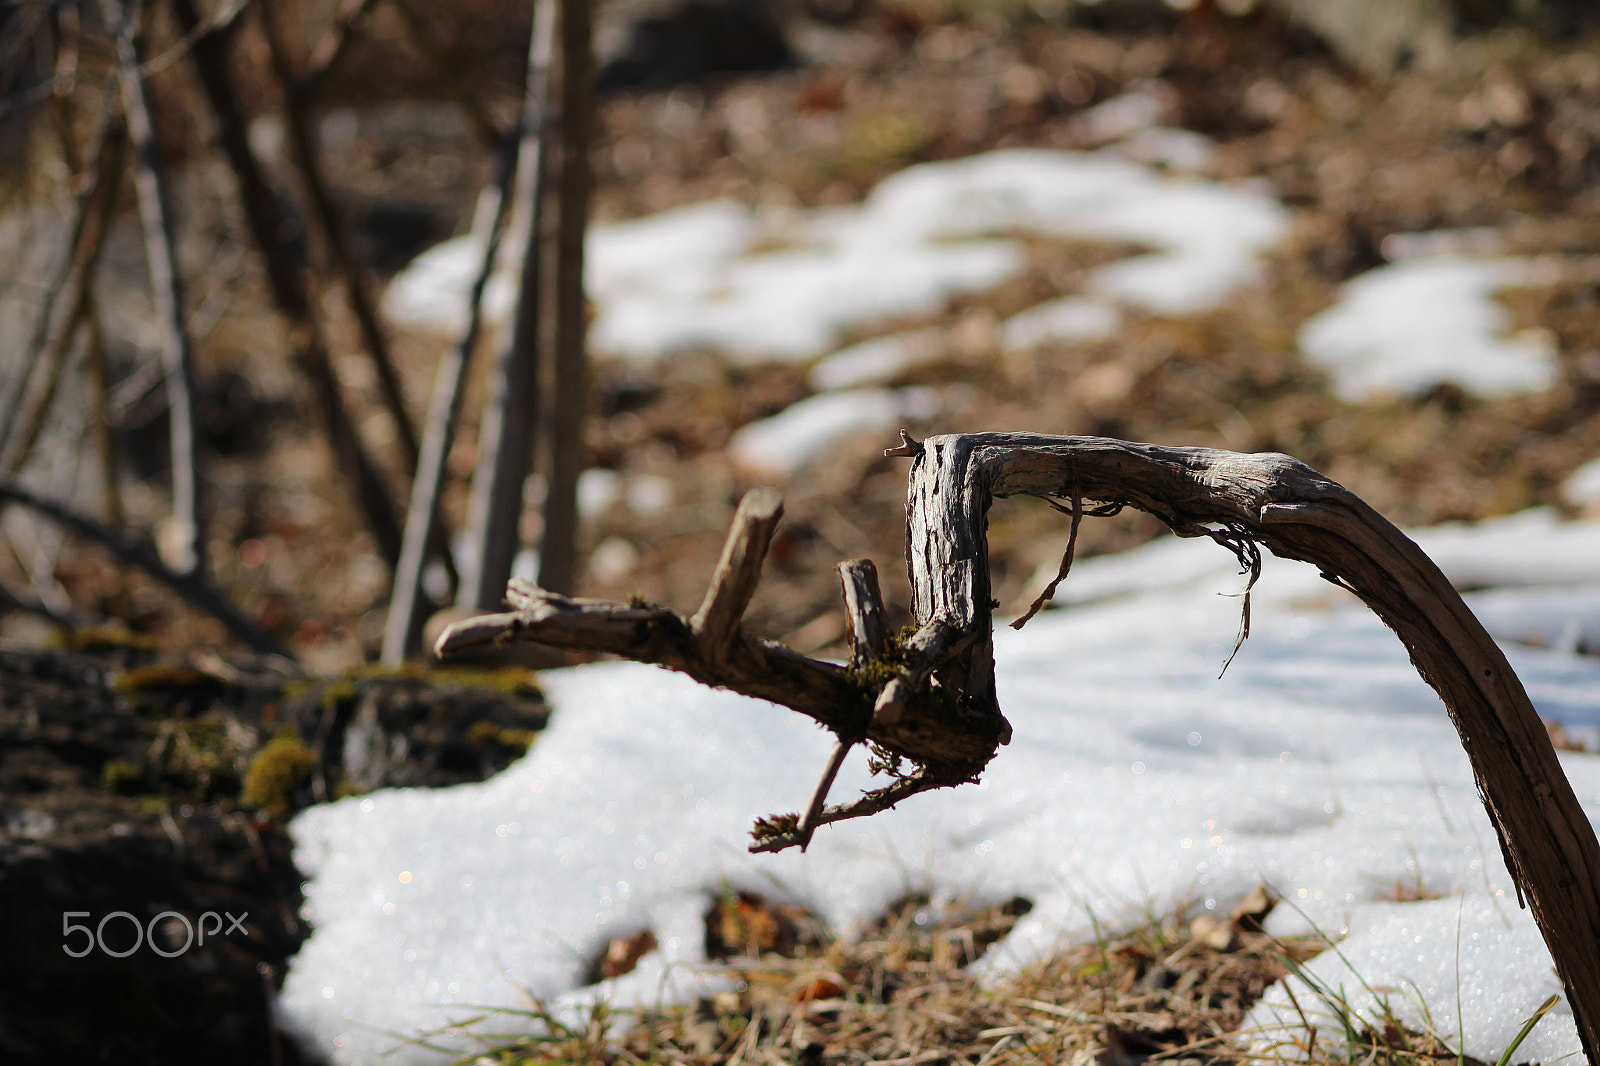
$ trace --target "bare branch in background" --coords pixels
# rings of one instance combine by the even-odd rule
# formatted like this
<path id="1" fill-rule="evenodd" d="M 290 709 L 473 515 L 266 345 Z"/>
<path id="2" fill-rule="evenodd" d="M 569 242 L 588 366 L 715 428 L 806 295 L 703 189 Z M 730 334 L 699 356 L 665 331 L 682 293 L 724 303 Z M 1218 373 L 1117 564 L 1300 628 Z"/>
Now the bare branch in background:
<path id="1" fill-rule="evenodd" d="M 74 610 L 58 610 L 39 599 L 22 595 L 0 584 L 0 613 L 18 612 L 33 615 L 63 629 L 80 628 L 96 624 L 97 620 Z"/>
<path id="2" fill-rule="evenodd" d="M 498 260 L 517 162 L 518 140 L 509 137 L 503 146 L 496 178 L 480 195 L 473 223 L 474 240 L 482 249 L 482 257 L 469 294 L 468 318 L 460 339 L 439 363 L 426 423 L 423 445 L 406 519 L 404 542 L 395 575 L 380 659 L 385 665 L 399 665 L 417 645 L 424 621 L 422 580 L 428 545 L 437 533 L 438 500 L 443 487 L 446 460 L 453 441 L 468 366 L 482 331 L 483 295 Z"/>
<path id="3" fill-rule="evenodd" d="M 184 286 L 177 256 L 169 195 L 161 165 L 140 64 L 137 39 L 140 6 L 136 1 L 121 9 L 116 0 L 101 0 L 101 11 L 115 38 L 125 117 L 136 160 L 135 179 L 152 288 L 163 328 L 163 360 L 169 415 L 174 534 L 168 546 L 175 568 L 183 573 L 205 573 L 205 531 L 201 513 L 201 487 L 195 437 L 193 352 L 187 328 Z"/>
<path id="4" fill-rule="evenodd" d="M 72 219 L 67 232 L 62 258 L 43 286 L 40 311 L 19 369 L 0 401 L 0 454 L 4 454 L 4 468 L 15 472 L 25 462 L 32 446 L 27 428 L 42 420 L 49 404 L 35 404 L 33 412 L 25 418 L 21 412 L 37 370 L 55 375 L 82 314 L 82 305 L 92 281 L 94 269 L 115 204 L 127 146 L 127 134 L 118 110 L 114 107 L 115 91 L 108 90 L 88 155 L 92 173 L 84 177 L 75 196 Z"/>
<path id="5" fill-rule="evenodd" d="M 167 565 L 151 543 L 112 529 L 58 502 L 42 497 L 11 481 L 0 479 L 0 500 L 26 507 L 75 534 L 100 545 L 122 563 L 135 567 L 176 593 L 192 606 L 220 621 L 234 637 L 257 653 L 293 658 L 280 643 L 246 617 L 201 575 L 193 572 L 181 572 Z"/>
<path id="6" fill-rule="evenodd" d="M 536 0 L 530 38 L 512 220 L 518 228 L 507 238 L 520 265 L 519 290 L 509 326 L 499 338 L 496 365 L 479 430 L 479 457 L 470 492 L 464 534 L 473 548 L 464 564 L 457 605 L 470 610 L 490 610 L 500 605 L 518 547 L 524 483 L 529 473 L 539 417 L 539 349 L 542 302 L 542 229 L 545 167 L 542 146 L 548 106 L 555 0 Z"/>
<path id="7" fill-rule="evenodd" d="M 331 29 L 314 50 L 307 68 L 289 90 L 296 97 L 311 97 L 323 81 L 339 64 L 359 37 L 359 32 L 378 0 L 346 0 Z"/>
<path id="8" fill-rule="evenodd" d="M 105 525 L 112 529 L 125 528 L 125 511 L 118 481 L 119 463 L 113 429 L 114 421 L 110 399 L 109 372 L 106 355 L 104 332 L 96 309 L 91 301 L 87 324 L 88 333 L 85 366 L 90 408 L 90 435 L 101 473 L 101 492 Z M 128 608 L 125 582 L 119 570 L 109 598 L 109 609 L 114 616 L 126 617 Z"/>
<path id="9" fill-rule="evenodd" d="M 587 411 L 586 303 L 584 292 L 584 247 L 593 177 L 589 153 L 594 117 L 595 70 L 592 49 L 593 0 L 561 0 L 562 112 L 559 128 L 559 160 L 555 287 L 555 352 L 550 412 L 550 448 L 539 579 L 543 587 L 571 593 L 577 584 L 577 481 L 587 459 L 583 428 Z"/>
<path id="10" fill-rule="evenodd" d="M 215 119 L 220 144 L 238 185 L 240 202 L 252 240 L 259 252 L 273 303 L 290 324 L 289 337 L 295 363 L 310 384 L 338 467 L 350 485 L 359 510 L 384 559 L 393 567 L 399 556 L 401 537 L 395 502 L 351 421 L 333 368 L 327 340 L 313 306 L 304 251 L 290 236 L 300 228 L 285 202 L 270 185 L 247 140 L 248 118 L 241 109 L 229 66 L 235 23 L 211 33 L 201 32 L 204 25 L 192 0 L 172 0 L 172 9 L 181 27 L 194 38 L 191 57 Z"/>
<path id="11" fill-rule="evenodd" d="M 381 398 L 393 421 L 407 475 L 415 473 L 419 449 L 417 432 L 405 400 L 404 391 L 365 278 L 351 248 L 345 220 L 330 191 L 317 151 L 308 96 L 294 90 L 299 83 L 290 61 L 272 3 L 262 3 L 258 9 L 274 73 L 279 83 L 288 142 L 319 236 L 339 277 L 365 349 L 373 366 Z"/>
<path id="12" fill-rule="evenodd" d="M 495 148 L 503 142 L 504 136 L 499 126 L 458 76 L 450 60 L 440 54 L 432 41 L 432 31 L 415 6 L 408 0 L 390 0 L 404 23 L 411 43 L 431 66 L 440 86 L 463 113 L 478 139 L 486 147 Z"/>

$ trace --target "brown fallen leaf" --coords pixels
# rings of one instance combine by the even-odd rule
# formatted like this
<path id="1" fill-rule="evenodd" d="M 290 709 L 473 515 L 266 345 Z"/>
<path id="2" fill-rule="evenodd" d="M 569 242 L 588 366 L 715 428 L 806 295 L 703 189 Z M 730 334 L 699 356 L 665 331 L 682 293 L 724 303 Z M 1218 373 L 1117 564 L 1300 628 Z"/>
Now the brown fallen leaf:
<path id="1" fill-rule="evenodd" d="M 628 936 L 613 938 L 609 943 L 599 968 L 599 974 L 604 979 L 614 978 L 632 972 L 644 956 L 657 949 L 658 945 L 657 939 L 651 930 L 645 929 Z"/>

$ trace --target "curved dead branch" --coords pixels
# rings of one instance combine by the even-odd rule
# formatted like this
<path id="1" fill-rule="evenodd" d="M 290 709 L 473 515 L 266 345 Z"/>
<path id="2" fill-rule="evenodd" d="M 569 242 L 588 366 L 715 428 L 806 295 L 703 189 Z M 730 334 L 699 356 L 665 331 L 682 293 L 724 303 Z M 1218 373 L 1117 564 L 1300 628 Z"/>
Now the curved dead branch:
<path id="1" fill-rule="evenodd" d="M 864 740 L 879 748 L 878 765 L 888 768 L 907 758 L 915 767 L 889 786 L 842 807 L 822 806 L 830 771 L 805 815 L 778 815 L 757 823 L 755 851 L 805 845 L 815 825 L 881 810 L 917 792 L 972 779 L 1010 734 L 995 697 L 986 515 L 994 499 L 1022 495 L 1069 501 L 1074 519 L 1133 507 L 1154 515 L 1180 536 L 1208 536 L 1231 549 L 1253 577 L 1262 550 L 1315 565 L 1325 578 L 1358 594 L 1400 637 L 1420 674 L 1442 697 L 1459 733 L 1521 898 L 1532 910 L 1562 978 L 1587 1058 L 1594 1064 L 1600 1036 L 1600 848 L 1528 696 L 1503 654 L 1435 564 L 1408 537 L 1347 490 L 1291 457 L 1024 433 L 939 435 L 919 443 L 902 433 L 902 445 L 885 453 L 912 459 L 907 507 L 906 552 L 917 631 L 910 639 L 850 668 L 820 662 L 734 629 L 732 641 L 715 654 L 700 643 L 695 628 L 667 609 L 570 600 L 513 582 L 513 613 L 460 622 L 441 637 L 440 652 L 487 641 L 520 638 L 609 652 L 682 670 L 704 683 L 736 690 L 799 710 L 830 728 L 845 746 Z M 712 583 L 752 588 L 762 553 L 729 550 Z M 768 507 L 742 507 L 729 545 L 753 524 Z"/>

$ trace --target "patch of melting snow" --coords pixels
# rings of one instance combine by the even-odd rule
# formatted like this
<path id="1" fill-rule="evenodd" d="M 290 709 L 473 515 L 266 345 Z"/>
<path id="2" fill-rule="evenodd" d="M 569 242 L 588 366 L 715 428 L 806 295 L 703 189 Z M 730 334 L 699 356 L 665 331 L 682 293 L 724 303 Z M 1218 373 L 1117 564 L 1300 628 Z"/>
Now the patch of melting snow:
<path id="1" fill-rule="evenodd" d="M 1575 471 L 1561 486 L 1561 495 L 1567 502 L 1576 506 L 1586 507 L 1600 504 L 1600 460 L 1592 460 Z"/>
<path id="2" fill-rule="evenodd" d="M 1411 258 L 1369 271 L 1342 286 L 1337 303 L 1308 320 L 1300 330 L 1299 345 L 1307 359 L 1331 373 L 1337 394 L 1353 403 L 1385 395 L 1416 396 L 1441 383 L 1453 382 L 1478 395 L 1490 396 L 1539 391 L 1553 384 L 1558 373 L 1553 339 L 1541 330 L 1508 335 L 1510 314 L 1492 298 L 1502 290 L 1547 282 L 1559 275 L 1553 263 L 1545 259 L 1448 254 Z"/>
<path id="3" fill-rule="evenodd" d="M 823 391 L 847 388 L 887 380 L 923 363 L 937 359 L 947 348 L 945 331 L 934 327 L 896 333 L 874 338 L 843 348 L 822 360 L 811 371 L 807 382 L 815 389 Z"/>
<path id="4" fill-rule="evenodd" d="M 750 819 L 802 803 L 826 757 L 828 738 L 798 714 L 633 663 L 599 663 L 542 675 L 555 714 L 527 756 L 490 781 L 447 789 L 382 791 L 306 810 L 291 825 L 313 934 L 293 961 L 279 1004 L 284 1019 L 336 1063 L 437 1062 L 444 1056 L 398 1037 L 539 995 L 561 1011 L 605 995 L 616 1007 L 686 1000 L 716 985 L 702 970 L 706 902 L 723 891 L 753 890 L 810 906 L 845 935 L 911 889 L 982 904 L 1025 895 L 1036 907 L 977 967 L 991 981 L 1070 942 L 1177 908 L 1223 912 L 1263 880 L 1288 901 L 1269 916 L 1270 932 L 1344 934 L 1343 955 L 1325 952 L 1309 969 L 1361 1002 L 1364 987 L 1416 990 L 1440 1033 L 1465 1033 L 1465 1052 L 1490 1062 L 1551 988 L 1549 956 L 1513 889 L 1449 718 L 1381 621 L 1301 565 L 1269 557 L 1257 591 L 1252 637 L 1222 680 L 1215 676 L 1238 627 L 1237 569 L 1224 549 L 1199 540 L 1161 543 L 1115 559 L 1085 561 L 1061 591 L 1098 581 L 1100 601 L 1040 615 L 1024 632 L 997 634 L 997 685 L 1017 740 L 1000 752 L 980 784 L 917 797 L 877 817 L 823 828 L 807 852 L 753 857 L 744 851 Z M 1473 595 L 1492 627 L 1595 619 L 1597 524 L 1557 522 L 1548 512 L 1418 533 L 1455 579 L 1502 585 Z M 1600 661 L 1510 644 L 1507 652 L 1540 712 L 1590 731 L 1600 722 Z M 627 978 L 584 989 L 581 976 L 610 938 L 650 927 L 661 947 Z M 1578 1049 L 1564 1005 L 1536 1028 L 1518 1057 L 1547 1063 Z M 1591 819 L 1600 814 L 1600 758 L 1563 755 L 1563 764 Z M 1265 1030 L 1300 1032 L 1300 1018 L 1275 989 L 1250 1019 Z M 850 759 L 835 790 L 840 797 L 871 784 L 862 759 Z M 1397 904 L 1387 896 L 1418 880 L 1439 901 Z M 1418 997 L 1397 992 L 1390 1003 L 1403 1020 L 1421 1022 Z M 1303 599 L 1313 585 L 1330 589 L 1323 601 Z"/>
<path id="5" fill-rule="evenodd" d="M 862 389 L 823 393 L 798 402 L 776 415 L 749 424 L 737 431 L 729 441 L 728 450 L 733 462 L 749 476 L 778 483 L 818 459 L 847 438 L 867 432 L 885 433 L 906 421 L 926 419 L 936 415 L 943 404 L 940 390 L 924 387 L 897 389 Z"/>
<path id="6" fill-rule="evenodd" d="M 1105 339 L 1115 335 L 1121 327 L 1121 314 L 1115 305 L 1103 300 L 1074 296 L 1065 296 L 1036 305 L 1007 319 L 1000 327 L 1000 344 L 1005 350 L 1029 350 L 1054 342 L 1085 342 Z"/>
<path id="7" fill-rule="evenodd" d="M 1287 211 L 1265 192 L 1198 179 L 1163 176 L 1158 168 L 1107 154 L 1013 148 L 960 160 L 916 165 L 882 181 L 860 206 L 761 216 L 726 200 L 695 205 L 636 220 L 592 227 L 587 248 L 587 281 L 598 312 L 589 336 L 597 354 L 648 362 L 692 348 L 713 348 L 738 361 L 806 360 L 827 352 L 845 330 L 892 316 L 934 312 L 952 295 L 989 289 L 1024 268 L 1026 254 L 1012 232 L 1140 244 L 1152 251 L 1096 271 L 1090 284 L 1106 297 L 1161 313 L 1185 314 L 1205 308 L 1260 276 L 1259 254 L 1276 244 L 1287 228 Z M 457 329 L 478 257 L 470 235 L 430 249 L 394 279 L 384 299 L 385 313 L 398 323 L 448 331 Z M 505 316 L 511 288 L 502 276 L 491 289 L 487 309 L 492 319 Z M 1195 142 L 1180 149 L 1166 130 L 1168 146 L 1151 157 L 1193 154 Z"/>

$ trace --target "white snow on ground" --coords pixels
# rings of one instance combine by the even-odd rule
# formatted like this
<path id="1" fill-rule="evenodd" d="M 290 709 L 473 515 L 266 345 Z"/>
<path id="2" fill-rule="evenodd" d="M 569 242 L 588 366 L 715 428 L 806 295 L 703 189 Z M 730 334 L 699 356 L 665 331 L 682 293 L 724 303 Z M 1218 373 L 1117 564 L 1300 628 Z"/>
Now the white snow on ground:
<path id="1" fill-rule="evenodd" d="M 1157 168 L 1099 153 L 1014 149 L 909 168 L 883 181 L 860 206 L 760 217 L 740 205 L 722 201 L 682 208 L 634 221 L 592 227 L 587 250 L 587 282 L 598 311 L 591 333 L 592 347 L 603 356 L 652 361 L 689 348 L 713 348 L 739 360 L 810 359 L 826 353 L 845 329 L 894 316 L 935 311 L 952 295 L 991 288 L 1023 267 L 1023 247 L 1007 235 L 1016 231 L 1140 244 L 1152 251 L 1102 268 L 1091 277 L 1091 288 L 1105 296 L 1161 313 L 1186 314 L 1206 307 L 1259 276 L 1258 254 L 1275 245 L 1286 229 L 1287 213 L 1270 195 L 1193 178 L 1164 177 Z M 470 236 L 431 249 L 393 280 L 384 299 L 385 313 L 398 324 L 456 330 L 477 259 Z M 489 314 L 503 317 L 510 288 L 502 283 L 491 291 Z"/>
<path id="2" fill-rule="evenodd" d="M 808 384 L 820 391 L 839 389 L 883 381 L 940 356 L 947 348 L 945 331 L 934 328 L 925 328 L 886 335 L 858 343 L 839 350 L 817 364 L 809 375 Z"/>
<path id="3" fill-rule="evenodd" d="M 567 1006 L 599 993 L 622 1005 L 682 998 L 702 987 L 703 912 L 717 892 L 746 889 L 808 904 L 844 934 L 911 889 L 981 904 L 1023 894 L 1037 905 L 980 964 L 995 977 L 1054 949 L 1179 907 L 1224 911 L 1263 880 L 1289 901 L 1268 919 L 1271 931 L 1344 935 L 1343 956 L 1325 952 L 1310 968 L 1361 1006 L 1364 984 L 1389 992 L 1396 1013 L 1418 1022 L 1421 1002 L 1446 1037 L 1464 1032 L 1466 1052 L 1490 1061 L 1555 984 L 1544 947 L 1515 894 L 1447 714 L 1413 670 L 1399 641 L 1370 613 L 1302 565 L 1270 559 L 1257 590 L 1251 638 L 1224 678 L 1215 677 L 1237 631 L 1239 581 L 1229 554 L 1207 541 L 1165 541 L 1119 558 L 1085 561 L 1061 588 L 1063 599 L 1099 583 L 1094 602 L 1043 614 L 1019 634 L 1002 628 L 997 641 L 999 697 L 1016 731 L 978 785 L 917 797 L 878 817 L 824 828 L 806 855 L 749 856 L 744 847 L 752 818 L 801 805 L 824 761 L 829 738 L 796 714 L 641 665 L 609 662 L 543 675 L 555 715 L 528 755 L 489 782 L 441 790 L 389 790 L 307 810 L 292 825 L 313 935 L 293 961 L 280 1002 L 285 1019 L 338 1063 L 434 1062 L 440 1057 L 413 1045 L 380 1060 L 402 1035 L 536 995 Z M 1595 622 L 1599 526 L 1559 523 L 1542 511 L 1489 524 L 1419 532 L 1458 581 L 1503 585 L 1472 597 L 1495 630 Z M 1600 660 L 1509 644 L 1508 653 L 1541 713 L 1585 730 L 1600 726 Z M 585 992 L 575 986 L 611 936 L 654 929 L 662 948 L 631 976 Z M 1565 1006 L 1539 1024 L 1517 1059 L 1549 1062 L 1578 1048 Z M 1563 755 L 1563 763 L 1591 818 L 1600 815 L 1600 757 Z M 1282 1031 L 1301 1024 L 1275 990 L 1253 1018 Z M 1442 900 L 1400 904 L 1385 898 L 1417 883 Z M 837 795 L 869 783 L 861 761 L 850 762 Z M 1316 998 L 1302 988 L 1298 1002 L 1314 1015 Z"/>
<path id="4" fill-rule="evenodd" d="M 1337 394 L 1354 402 L 1386 394 L 1415 396 L 1442 382 L 1454 382 L 1474 393 L 1487 396 L 1544 390 L 1556 381 L 1556 354 L 1550 338 L 1542 332 L 1507 336 L 1511 316 L 1493 297 L 1496 292 L 1549 279 L 1553 265 L 1540 259 L 1440 255 L 1406 260 L 1372 270 L 1343 285 L 1338 303 L 1308 320 L 1299 333 L 1299 347 L 1308 360 L 1331 373 Z"/>
<path id="5" fill-rule="evenodd" d="M 820 394 L 795 403 L 776 415 L 745 425 L 729 440 L 728 451 L 735 464 L 750 477 L 780 482 L 851 436 L 869 432 L 883 433 L 906 421 L 930 418 L 939 411 L 942 402 L 939 391 L 926 386 L 894 390 L 862 389 Z"/>
<path id="6" fill-rule="evenodd" d="M 1121 326 L 1121 315 L 1115 305 L 1103 300 L 1071 296 L 1067 296 L 1044 302 L 1017 314 L 1006 320 L 1000 327 L 1000 344 L 1006 350 L 1028 350 L 1053 342 L 1082 342 L 1099 340 L 1114 336 Z"/>
<path id="7" fill-rule="evenodd" d="M 1565 501 L 1578 506 L 1587 506 L 1600 503 L 1600 460 L 1592 460 L 1579 468 L 1562 485 L 1561 492 Z"/>

